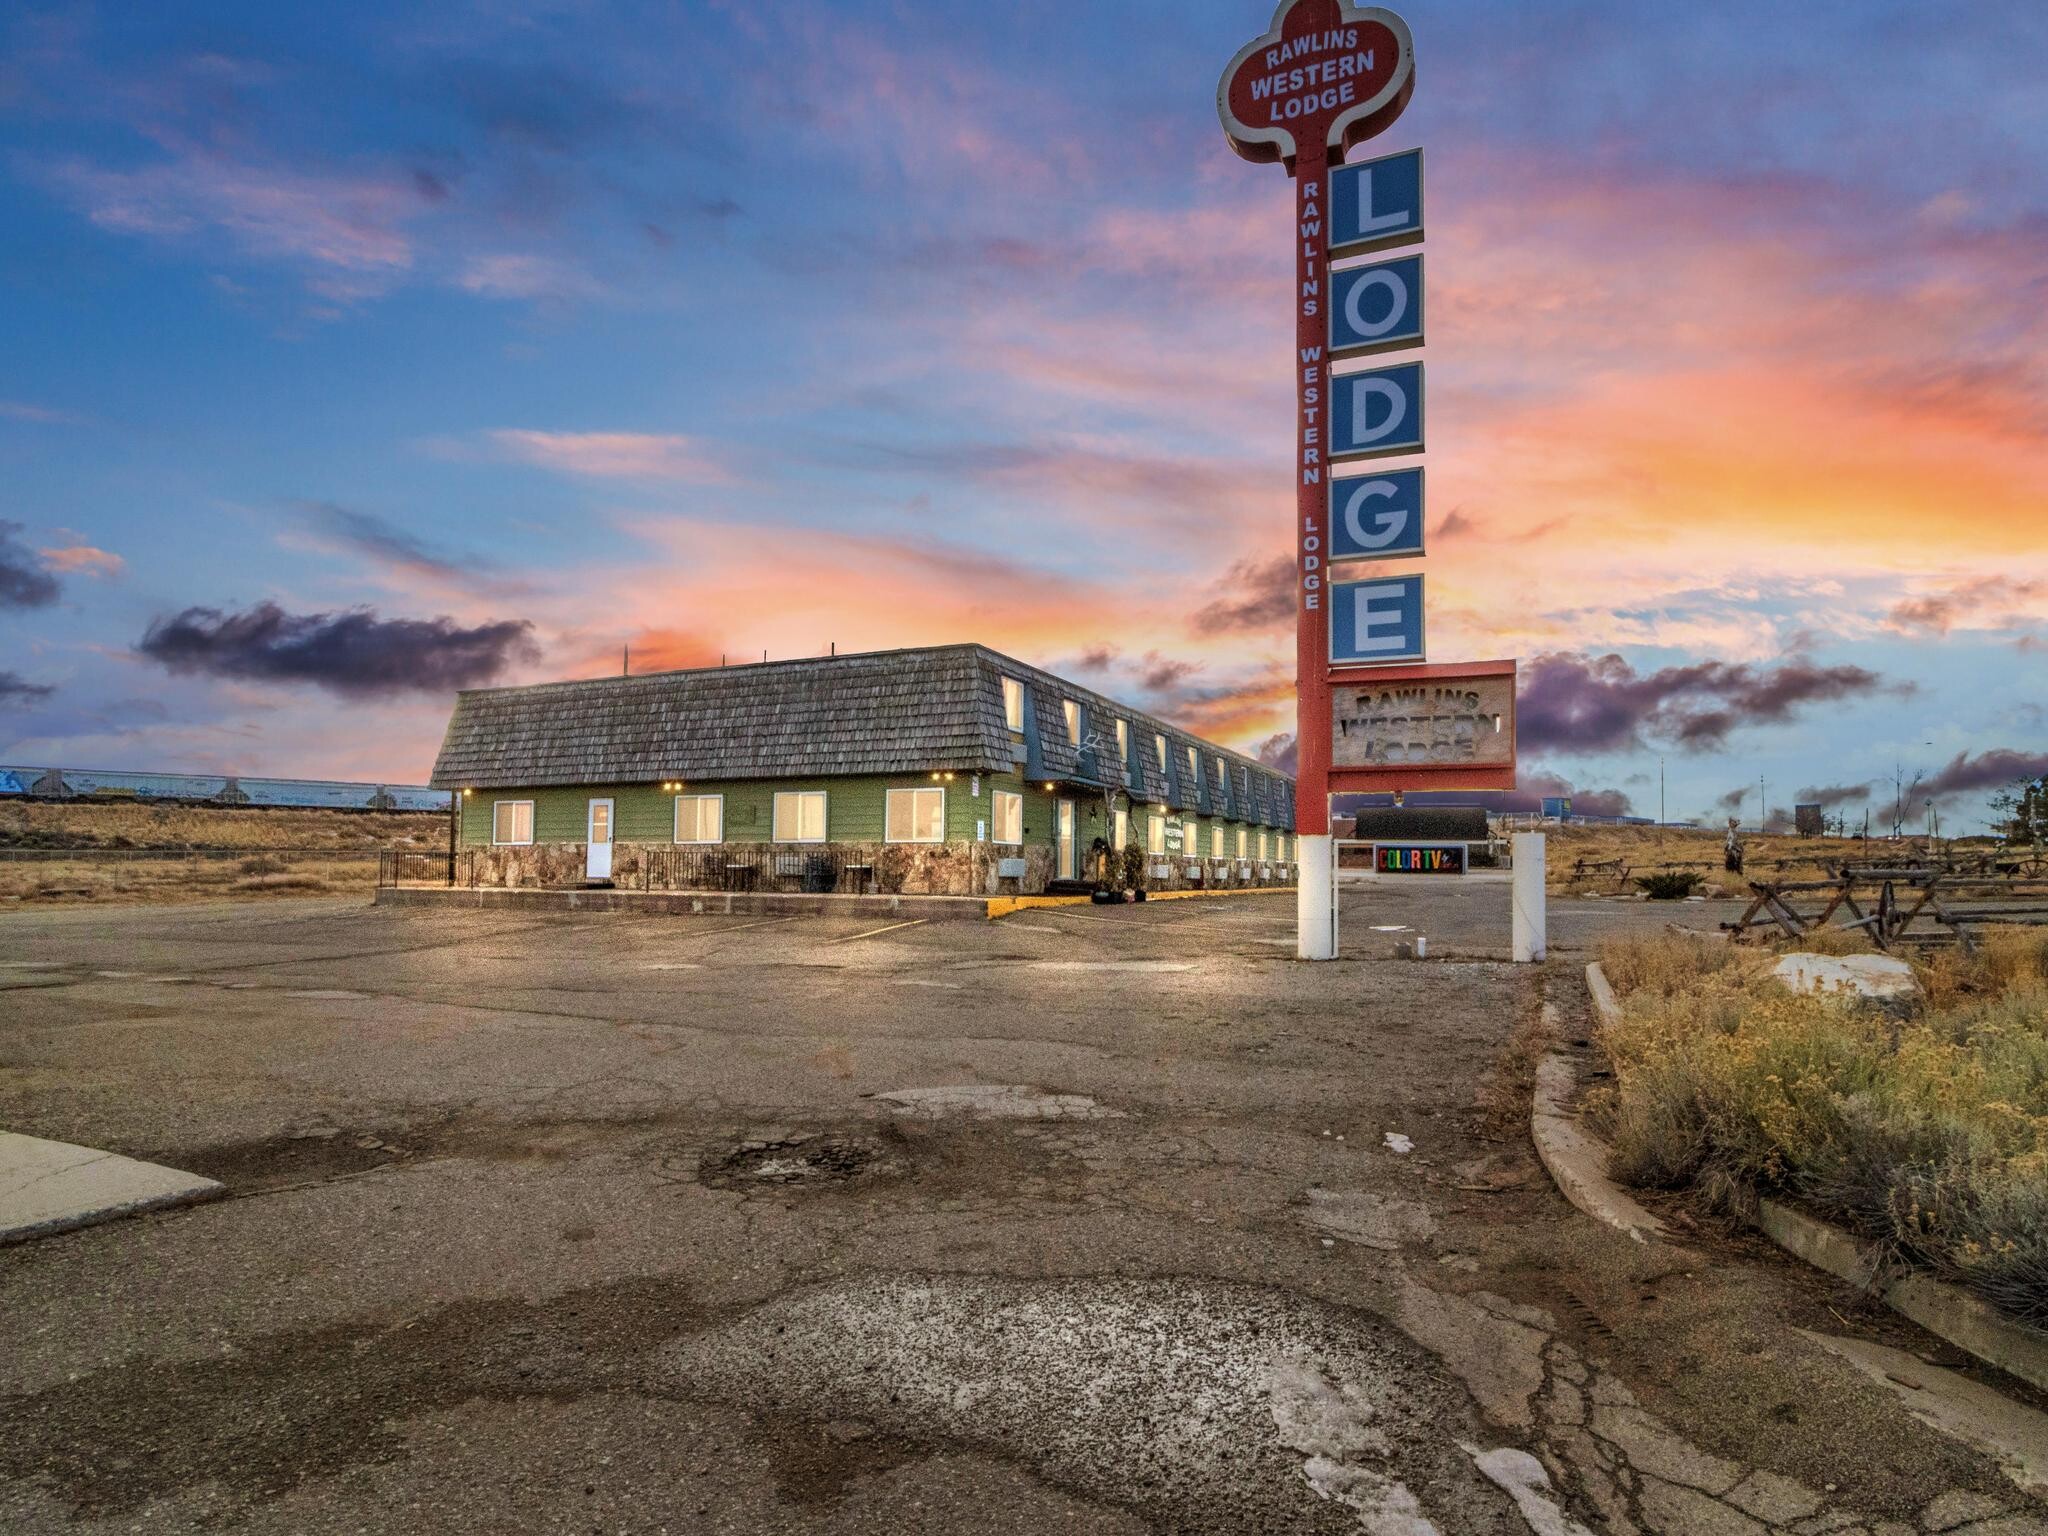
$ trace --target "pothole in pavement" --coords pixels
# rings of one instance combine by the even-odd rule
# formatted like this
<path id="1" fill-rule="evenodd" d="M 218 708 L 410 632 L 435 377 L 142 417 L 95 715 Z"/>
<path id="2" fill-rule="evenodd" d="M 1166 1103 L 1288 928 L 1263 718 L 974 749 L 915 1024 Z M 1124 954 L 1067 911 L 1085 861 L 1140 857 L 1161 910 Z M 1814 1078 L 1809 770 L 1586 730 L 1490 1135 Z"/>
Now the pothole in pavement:
<path id="1" fill-rule="evenodd" d="M 826 1186 L 899 1173 L 904 1169 L 900 1157 L 868 1138 L 819 1134 L 795 1136 L 780 1140 L 743 1142 L 738 1148 L 706 1153 L 697 1169 L 700 1180 L 709 1186 L 732 1189 Z"/>
<path id="2" fill-rule="evenodd" d="M 1445 1380 L 1434 1359 L 1380 1319 L 1262 1287 L 1194 1279 L 1024 1281 L 975 1276 L 904 1276 L 845 1280 L 787 1294 L 706 1332 L 678 1340 L 654 1356 L 654 1384 L 686 1383 L 691 1394 L 824 1422 L 851 1420 L 912 1444 L 955 1444 L 1019 1462 L 1055 1486 L 1154 1513 L 1175 1531 L 1356 1530 L 1417 1536 L 1502 1536 L 1523 1526 L 1459 1440 L 1480 1433 L 1463 1392 Z"/>

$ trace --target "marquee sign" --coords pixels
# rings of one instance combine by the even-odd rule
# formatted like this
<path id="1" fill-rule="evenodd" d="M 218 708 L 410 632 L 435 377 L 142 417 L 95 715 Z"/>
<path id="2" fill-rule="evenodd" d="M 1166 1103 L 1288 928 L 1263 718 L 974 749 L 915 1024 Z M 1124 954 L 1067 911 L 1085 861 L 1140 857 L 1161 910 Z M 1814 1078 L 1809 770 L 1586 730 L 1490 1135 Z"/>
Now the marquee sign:
<path id="1" fill-rule="evenodd" d="M 1513 768 L 1515 757 L 1515 674 L 1511 663 L 1506 671 L 1461 671 L 1455 665 L 1438 668 L 1438 677 L 1389 681 L 1378 677 L 1336 686 L 1333 699 L 1333 763 L 1340 768 L 1390 769 L 1404 766 Z"/>
<path id="2" fill-rule="evenodd" d="M 1421 447 L 1422 380 L 1417 366 L 1381 367 L 1362 375 L 1332 373 L 1333 345 L 1354 354 L 1415 343 L 1421 327 L 1421 272 L 1390 261 L 1377 276 L 1347 276 L 1340 316 L 1330 266 L 1333 210 L 1331 169 L 1356 145 L 1390 127 L 1406 107 L 1415 85 L 1412 40 L 1406 23 L 1390 10 L 1339 0 L 1280 0 L 1268 31 L 1236 52 L 1216 91 L 1219 117 L 1232 150 L 1250 161 L 1282 163 L 1295 180 L 1295 362 L 1297 393 L 1296 519 L 1297 767 L 1296 828 L 1303 841 L 1299 953 L 1306 959 L 1335 955 L 1334 895 L 1307 877 L 1328 856 L 1331 718 L 1329 665 L 1361 636 L 1375 645 L 1387 637 L 1381 601 L 1326 584 L 1332 551 L 1329 465 L 1341 458 L 1412 452 Z M 1420 158 L 1345 185 L 1347 252 L 1418 239 L 1421 231 Z M 1420 582 L 1416 577 L 1411 608 L 1398 601 L 1396 650 L 1382 659 L 1421 655 Z M 1333 647 L 1332 619 L 1347 638 L 1342 651 Z"/>

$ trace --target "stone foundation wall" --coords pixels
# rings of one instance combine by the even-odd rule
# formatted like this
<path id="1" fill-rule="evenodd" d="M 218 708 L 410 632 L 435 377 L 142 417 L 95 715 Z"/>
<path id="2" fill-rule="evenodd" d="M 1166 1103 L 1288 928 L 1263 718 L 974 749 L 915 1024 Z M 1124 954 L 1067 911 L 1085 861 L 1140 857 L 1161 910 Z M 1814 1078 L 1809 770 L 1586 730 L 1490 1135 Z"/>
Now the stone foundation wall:
<path id="1" fill-rule="evenodd" d="M 673 845 L 619 842 L 613 845 L 612 881 L 621 889 L 658 891 L 724 889 L 802 891 L 810 861 L 823 854 L 837 866 L 832 890 L 911 895 L 1011 895 L 1043 893 L 1054 875 L 1054 850 L 1049 847 L 1004 848 L 968 842 L 937 844 L 745 844 L 679 849 Z M 458 862 L 458 882 L 488 887 L 555 889 L 580 887 L 586 879 L 586 845 L 579 843 L 543 843 L 523 846 L 489 846 L 466 850 Z M 1258 887 L 1291 884 L 1292 866 L 1182 856 L 1147 859 L 1144 884 L 1151 890 Z M 1006 877 L 998 872 L 1008 860 L 1022 860 L 1025 874 Z M 1092 881 L 1097 865 L 1084 857 L 1083 879 Z M 864 886 L 848 866 L 868 865 Z M 746 870 L 726 872 L 726 856 Z"/>

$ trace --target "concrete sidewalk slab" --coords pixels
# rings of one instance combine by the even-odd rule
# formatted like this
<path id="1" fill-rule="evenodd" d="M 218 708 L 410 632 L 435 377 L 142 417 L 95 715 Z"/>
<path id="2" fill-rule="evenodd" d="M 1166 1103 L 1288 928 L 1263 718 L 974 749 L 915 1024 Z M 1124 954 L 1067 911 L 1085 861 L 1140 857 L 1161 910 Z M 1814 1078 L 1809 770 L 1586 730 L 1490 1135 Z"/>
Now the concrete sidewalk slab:
<path id="1" fill-rule="evenodd" d="M 213 1180 L 101 1150 L 0 1131 L 0 1245 L 22 1242 L 146 1211 L 210 1200 L 225 1193 L 224 1186 Z"/>

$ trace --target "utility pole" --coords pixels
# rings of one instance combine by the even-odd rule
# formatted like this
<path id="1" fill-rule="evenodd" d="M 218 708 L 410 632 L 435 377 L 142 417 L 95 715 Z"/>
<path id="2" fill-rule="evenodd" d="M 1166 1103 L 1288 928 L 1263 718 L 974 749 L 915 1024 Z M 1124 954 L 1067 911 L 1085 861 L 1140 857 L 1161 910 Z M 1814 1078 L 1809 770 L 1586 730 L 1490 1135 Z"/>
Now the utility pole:
<path id="1" fill-rule="evenodd" d="M 1659 764 L 1660 768 L 1660 801 L 1659 818 L 1660 838 L 1661 842 L 1661 831 L 1666 821 L 1666 787 L 1665 758 L 1660 754 Z"/>

